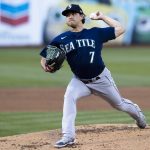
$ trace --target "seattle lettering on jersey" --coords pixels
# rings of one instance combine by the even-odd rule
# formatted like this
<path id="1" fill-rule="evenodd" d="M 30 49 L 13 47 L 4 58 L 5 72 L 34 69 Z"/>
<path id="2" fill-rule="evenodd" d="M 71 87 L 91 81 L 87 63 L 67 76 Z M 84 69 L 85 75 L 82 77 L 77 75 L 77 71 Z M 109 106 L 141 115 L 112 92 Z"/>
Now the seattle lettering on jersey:
<path id="1" fill-rule="evenodd" d="M 64 45 L 65 44 L 61 44 L 60 47 L 62 49 L 66 51 L 67 53 L 75 49 L 83 47 L 90 47 L 95 48 L 95 41 L 91 39 L 77 39 L 79 40 L 75 40 L 75 42 L 70 42 Z"/>

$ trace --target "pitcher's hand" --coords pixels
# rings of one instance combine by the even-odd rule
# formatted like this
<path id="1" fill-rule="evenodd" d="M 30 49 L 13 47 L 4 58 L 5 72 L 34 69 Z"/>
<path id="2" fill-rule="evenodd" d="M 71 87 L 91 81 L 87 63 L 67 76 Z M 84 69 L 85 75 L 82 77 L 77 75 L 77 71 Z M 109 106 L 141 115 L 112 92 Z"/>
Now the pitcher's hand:
<path id="1" fill-rule="evenodd" d="M 90 15 L 90 19 L 95 20 L 103 20 L 104 14 L 102 12 L 98 11 L 94 13 L 92 13 Z"/>

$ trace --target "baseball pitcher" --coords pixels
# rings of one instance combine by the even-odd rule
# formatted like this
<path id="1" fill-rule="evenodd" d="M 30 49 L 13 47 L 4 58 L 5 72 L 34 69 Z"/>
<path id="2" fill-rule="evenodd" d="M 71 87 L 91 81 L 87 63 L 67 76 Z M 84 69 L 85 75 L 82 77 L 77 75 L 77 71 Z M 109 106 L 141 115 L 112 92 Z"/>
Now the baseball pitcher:
<path id="1" fill-rule="evenodd" d="M 136 122 L 137 126 L 142 129 L 146 127 L 146 123 L 145 118 L 141 110 L 137 104 L 135 104 L 130 100 L 123 98 L 120 94 L 112 77 L 110 72 L 107 68 L 102 58 L 101 53 L 104 43 L 110 40 L 113 40 L 118 37 L 125 32 L 125 31 L 121 24 L 117 21 L 105 15 L 99 11 L 90 15 L 91 20 L 100 20 L 105 22 L 109 27 L 103 28 L 95 27 L 88 29 L 84 28 L 85 19 L 85 15 L 83 11 L 79 5 L 75 4 L 70 4 L 61 14 L 66 17 L 66 23 L 70 28 L 70 30 L 59 35 L 46 47 L 41 51 L 40 55 L 42 56 L 41 61 L 41 65 L 46 72 L 54 72 L 59 69 L 65 57 L 73 73 L 73 77 L 67 87 L 64 97 L 63 115 L 62 122 L 62 138 L 56 142 L 55 147 L 60 148 L 70 145 L 75 143 L 75 120 L 77 111 L 76 106 L 77 100 L 82 97 L 94 94 L 101 97 L 109 103 L 113 107 L 118 110 L 128 113 Z M 54 49 L 60 49 L 61 52 L 55 52 Z M 60 57 L 62 58 L 60 64 L 59 61 Z M 51 47 L 53 47 L 53 51 L 49 53 L 51 51 Z M 52 59 L 54 55 L 54 60 Z M 51 61 L 48 60 L 51 59 Z"/>

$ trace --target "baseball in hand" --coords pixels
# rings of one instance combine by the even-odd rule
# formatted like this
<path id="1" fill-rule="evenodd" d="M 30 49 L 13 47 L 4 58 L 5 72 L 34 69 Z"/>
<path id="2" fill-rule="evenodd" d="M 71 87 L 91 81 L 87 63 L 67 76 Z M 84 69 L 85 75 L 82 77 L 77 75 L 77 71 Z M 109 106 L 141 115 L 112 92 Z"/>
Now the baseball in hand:
<path id="1" fill-rule="evenodd" d="M 91 13 L 89 17 L 91 18 L 89 19 L 95 19 L 97 17 L 96 13 Z"/>

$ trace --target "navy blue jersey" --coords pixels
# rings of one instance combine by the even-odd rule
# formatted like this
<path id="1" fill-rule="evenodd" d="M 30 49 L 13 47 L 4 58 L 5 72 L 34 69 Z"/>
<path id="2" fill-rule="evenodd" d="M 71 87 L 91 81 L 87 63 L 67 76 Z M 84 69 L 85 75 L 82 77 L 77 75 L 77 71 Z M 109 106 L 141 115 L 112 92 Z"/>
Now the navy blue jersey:
<path id="1" fill-rule="evenodd" d="M 69 64 L 72 71 L 76 76 L 82 79 L 88 79 L 93 78 L 97 76 L 101 73 L 105 66 L 101 56 L 102 46 L 103 48 L 103 43 L 108 41 L 109 40 L 115 39 L 115 32 L 113 27 L 102 28 L 94 27 L 95 28 L 88 29 L 84 29 L 80 32 L 74 32 L 68 31 L 61 34 L 54 39 L 50 44 L 50 45 L 54 45 L 66 51 L 66 57 L 68 64 Z M 44 48 L 40 54 L 41 56 L 46 57 L 46 53 Z"/>

